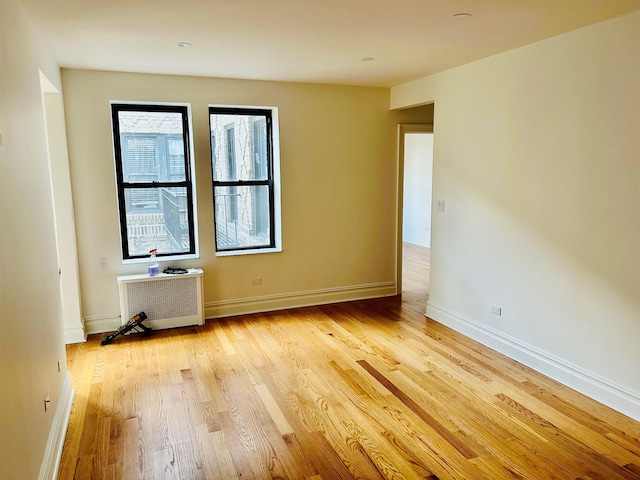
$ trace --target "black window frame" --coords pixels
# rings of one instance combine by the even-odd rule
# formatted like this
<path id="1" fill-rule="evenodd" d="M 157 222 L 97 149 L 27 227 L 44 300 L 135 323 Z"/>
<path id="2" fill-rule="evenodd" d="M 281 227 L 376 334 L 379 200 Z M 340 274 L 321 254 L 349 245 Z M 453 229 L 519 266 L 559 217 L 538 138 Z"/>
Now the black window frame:
<path id="1" fill-rule="evenodd" d="M 149 254 L 134 255 L 130 254 L 126 215 L 127 213 L 125 195 L 128 189 L 156 189 L 159 193 L 161 188 L 170 188 L 177 187 L 186 189 L 187 200 L 186 204 L 189 240 L 189 247 L 187 251 L 164 253 L 159 251 L 157 257 L 169 257 L 192 256 L 197 255 L 197 248 L 195 220 L 194 189 L 192 171 L 190 122 L 189 105 L 181 105 L 137 103 L 111 103 L 112 125 L 116 174 L 116 180 L 119 214 L 121 243 L 123 260 L 148 259 Z M 184 180 L 178 181 L 158 181 L 124 182 L 124 164 L 122 156 L 121 134 L 118 113 L 121 111 L 158 112 L 177 113 L 181 114 L 182 124 L 182 135 L 184 154 Z"/>
<path id="2" fill-rule="evenodd" d="M 229 180 L 221 181 L 215 179 L 215 171 L 213 165 L 215 158 L 215 149 L 216 140 L 212 136 L 211 149 L 212 183 L 214 226 L 214 241 L 216 253 L 227 253 L 253 251 L 272 251 L 277 248 L 275 198 L 273 131 L 273 110 L 269 108 L 234 106 L 221 106 L 209 105 L 209 127 L 211 135 L 211 115 L 217 114 L 222 115 L 258 116 L 264 117 L 266 125 L 266 142 L 267 180 Z M 246 187 L 250 186 L 268 186 L 269 216 L 269 243 L 261 245 L 223 247 L 218 244 L 218 227 L 216 217 L 216 189 L 220 187 Z"/>

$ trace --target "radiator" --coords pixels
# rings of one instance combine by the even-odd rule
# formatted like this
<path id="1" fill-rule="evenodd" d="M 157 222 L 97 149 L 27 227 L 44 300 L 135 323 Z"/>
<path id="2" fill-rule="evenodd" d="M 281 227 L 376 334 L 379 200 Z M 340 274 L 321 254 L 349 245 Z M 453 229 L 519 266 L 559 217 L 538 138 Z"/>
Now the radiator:
<path id="1" fill-rule="evenodd" d="M 155 277 L 151 277 L 147 274 L 118 276 L 120 296 L 121 323 L 125 324 L 132 317 L 143 310 L 148 317 L 144 323 L 153 329 L 171 328 L 192 325 L 202 325 L 204 321 L 203 294 L 203 271 L 199 269 L 189 269 L 187 274 L 161 274 Z"/>

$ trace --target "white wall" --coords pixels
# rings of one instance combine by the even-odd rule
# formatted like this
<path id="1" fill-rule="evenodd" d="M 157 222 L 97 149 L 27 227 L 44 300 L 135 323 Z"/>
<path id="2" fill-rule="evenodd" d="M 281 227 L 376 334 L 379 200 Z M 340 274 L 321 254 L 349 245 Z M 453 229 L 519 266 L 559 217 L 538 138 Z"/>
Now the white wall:
<path id="1" fill-rule="evenodd" d="M 501 350 L 640 420 L 640 347 L 640 255 L 640 134 L 640 56 L 638 50 L 640 11 L 391 89 L 392 109 L 435 100 L 434 198 L 446 200 L 446 213 L 434 213 L 431 260 L 432 270 L 428 315 Z M 502 306 L 502 317 L 490 314 L 491 305 Z"/>
<path id="2" fill-rule="evenodd" d="M 57 238 L 58 260 L 61 272 L 60 281 L 62 309 L 65 343 L 76 343 L 85 341 L 86 337 L 80 308 L 81 304 L 77 259 L 75 223 L 66 135 L 66 129 L 62 94 L 51 85 L 43 91 L 43 98 L 47 148 L 50 169 L 51 185 L 55 230 Z M 43 83 L 48 83 L 47 79 L 43 77 Z"/>
<path id="3" fill-rule="evenodd" d="M 39 478 L 52 478 L 51 463 L 42 459 L 51 459 L 60 445 L 50 435 L 60 440 L 61 412 L 70 406 L 70 389 L 66 367 L 53 217 L 40 82 L 40 69 L 56 86 L 61 87 L 58 68 L 39 43 L 38 37 L 17 0 L 3 0 L 0 4 L 0 197 L 0 267 L 2 271 L 0 280 L 0 479 L 33 480 Z M 49 393 L 51 401 L 48 412 L 44 412 L 44 399 Z M 61 372 L 57 371 L 61 361 Z"/>
<path id="4" fill-rule="evenodd" d="M 431 209 L 433 150 L 433 133 L 405 133 L 404 138 L 404 168 L 403 191 L 403 241 L 429 248 L 431 237 Z"/>

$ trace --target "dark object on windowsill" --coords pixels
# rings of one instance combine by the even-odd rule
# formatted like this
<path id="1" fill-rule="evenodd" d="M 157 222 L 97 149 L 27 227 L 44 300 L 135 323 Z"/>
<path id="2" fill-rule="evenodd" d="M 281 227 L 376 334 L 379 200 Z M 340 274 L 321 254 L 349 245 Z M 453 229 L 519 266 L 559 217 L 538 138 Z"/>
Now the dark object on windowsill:
<path id="1" fill-rule="evenodd" d="M 189 272 L 185 269 L 177 267 L 167 267 L 163 272 L 163 273 L 168 274 L 185 274 Z"/>

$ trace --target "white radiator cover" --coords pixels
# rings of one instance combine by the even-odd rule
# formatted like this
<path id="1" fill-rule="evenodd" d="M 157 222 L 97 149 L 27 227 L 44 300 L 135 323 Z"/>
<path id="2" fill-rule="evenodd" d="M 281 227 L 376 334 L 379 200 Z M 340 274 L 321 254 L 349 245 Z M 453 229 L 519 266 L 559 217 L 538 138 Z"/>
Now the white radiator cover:
<path id="1" fill-rule="evenodd" d="M 148 318 L 143 323 L 153 329 L 172 328 L 193 325 L 202 325 L 204 321 L 203 290 L 203 271 L 199 269 L 189 269 L 187 274 L 161 274 L 152 278 L 147 274 L 117 276 L 120 294 L 121 324 L 127 323 L 132 316 L 144 311 Z"/>

